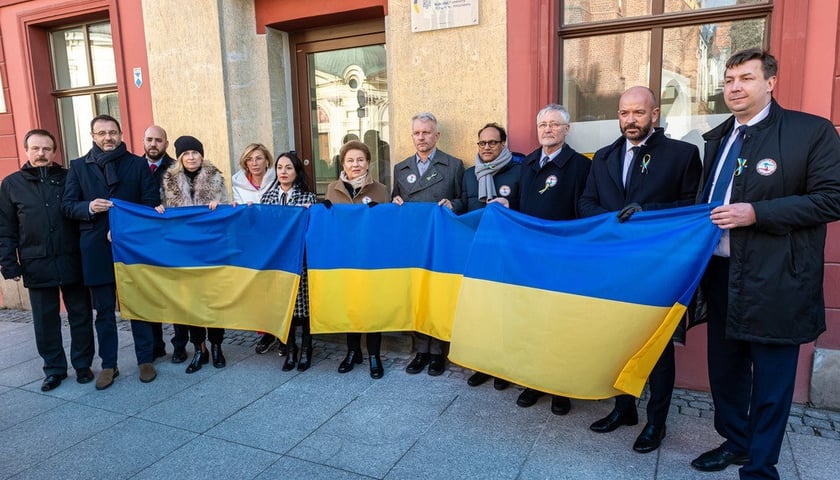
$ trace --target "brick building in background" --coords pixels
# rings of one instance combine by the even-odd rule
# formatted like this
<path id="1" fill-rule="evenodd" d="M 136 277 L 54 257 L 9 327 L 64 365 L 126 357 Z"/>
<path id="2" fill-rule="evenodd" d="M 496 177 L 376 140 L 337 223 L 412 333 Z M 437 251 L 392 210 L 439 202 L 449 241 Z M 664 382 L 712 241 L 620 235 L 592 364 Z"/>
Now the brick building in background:
<path id="1" fill-rule="evenodd" d="M 442 148 L 462 158 L 474 158 L 474 131 L 489 120 L 508 126 L 510 149 L 527 153 L 535 148 L 534 115 L 545 103 L 557 101 L 568 106 L 573 117 L 569 142 L 576 150 L 590 153 L 619 136 L 615 109 L 622 90 L 643 83 L 661 94 L 662 121 L 668 135 L 699 143 L 701 134 L 728 116 L 722 97 L 723 62 L 734 50 L 754 46 L 767 47 L 781 62 L 776 98 L 783 106 L 828 117 L 840 128 L 840 6 L 836 0 L 489 0 L 462 2 L 478 5 L 476 18 L 468 18 L 465 26 L 422 31 L 412 26 L 412 16 L 449 23 L 451 13 L 437 0 L 335 0 L 327 3 L 302 0 L 71 0 L 0 0 L 0 175 L 5 176 L 21 165 L 22 134 L 38 126 L 59 133 L 61 158 L 74 157 L 90 148 L 87 123 L 94 114 L 109 113 L 120 118 L 129 150 L 142 152 L 142 130 L 152 122 L 164 126 L 172 137 L 187 134 L 203 138 L 207 156 L 230 176 L 245 144 L 263 142 L 276 152 L 293 148 L 302 154 L 319 190 L 337 175 L 335 156 L 345 137 L 352 134 L 372 146 L 376 176 L 388 184 L 392 165 L 413 151 L 408 128 L 412 114 L 429 109 L 441 119 Z M 795 401 L 840 408 L 840 226 L 829 226 L 825 285 L 828 332 L 802 350 Z M 706 390 L 705 329 L 690 330 L 686 347 L 678 347 L 678 384 Z M 26 301 L 17 284 L 3 283 L 3 306 L 15 307 Z"/>

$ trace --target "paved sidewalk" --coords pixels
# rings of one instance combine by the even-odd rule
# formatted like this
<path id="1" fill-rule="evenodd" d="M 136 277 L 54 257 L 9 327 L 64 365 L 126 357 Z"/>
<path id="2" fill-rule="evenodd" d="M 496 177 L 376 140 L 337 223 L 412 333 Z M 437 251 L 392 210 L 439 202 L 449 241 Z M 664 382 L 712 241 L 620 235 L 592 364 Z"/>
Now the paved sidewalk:
<path id="1" fill-rule="evenodd" d="M 550 414 L 548 397 L 529 409 L 516 407 L 517 387 L 497 393 L 490 383 L 471 389 L 465 380 L 471 372 L 453 365 L 442 377 L 404 374 L 407 352 L 389 352 L 383 356 L 386 373 L 381 380 L 370 380 L 366 363 L 344 376 L 335 371 L 344 353 L 342 345 L 316 340 L 314 365 L 306 372 L 281 372 L 282 357 L 253 353 L 254 333 L 231 331 L 224 349 L 229 365 L 221 370 L 208 365 L 193 375 L 184 374 L 185 364 L 172 365 L 167 357 L 157 361 L 158 379 L 147 385 L 138 380 L 130 331 L 120 326 L 120 377 L 104 392 L 75 382 L 74 372 L 58 389 L 43 394 L 39 389 L 43 376 L 28 312 L 0 310 L 0 457 L 0 478 L 30 479 L 209 478 L 256 479 L 292 478 L 487 479 L 737 479 L 736 467 L 717 473 L 699 473 L 687 465 L 695 455 L 720 443 L 709 417 L 711 405 L 707 393 L 678 390 L 662 448 L 646 456 L 631 451 L 631 445 L 642 426 L 624 427 L 610 434 L 594 434 L 587 425 L 609 412 L 612 401 L 574 401 L 571 413 L 563 418 Z M 795 406 L 778 468 L 784 479 L 835 479 L 840 471 L 840 413 Z"/>

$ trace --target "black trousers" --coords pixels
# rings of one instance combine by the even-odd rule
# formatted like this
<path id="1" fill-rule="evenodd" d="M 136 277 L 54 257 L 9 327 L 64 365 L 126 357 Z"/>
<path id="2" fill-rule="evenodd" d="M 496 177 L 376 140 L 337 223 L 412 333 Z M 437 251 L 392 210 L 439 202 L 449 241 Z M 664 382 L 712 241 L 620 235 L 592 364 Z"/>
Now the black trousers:
<path id="1" fill-rule="evenodd" d="M 366 342 L 368 353 L 368 355 L 379 355 L 380 353 L 382 333 L 366 333 Z M 354 351 L 361 352 L 361 333 L 347 333 L 347 343 L 348 351 Z"/>
<path id="2" fill-rule="evenodd" d="M 174 335 L 171 339 L 171 343 L 174 349 L 184 349 L 189 341 L 189 326 L 180 324 L 173 324 Z"/>
<path id="3" fill-rule="evenodd" d="M 426 353 L 434 355 L 446 355 L 448 351 L 448 343 L 430 336 L 416 332 L 414 334 L 414 341 L 417 353 Z"/>
<path id="4" fill-rule="evenodd" d="M 221 328 L 210 328 L 194 326 L 188 326 L 189 332 L 190 342 L 194 344 L 198 349 L 202 343 L 204 343 L 205 339 L 209 340 L 211 344 L 221 344 L 224 338 L 225 329 Z"/>
<path id="5" fill-rule="evenodd" d="M 68 367 L 61 331 L 60 304 L 60 292 L 63 297 L 68 316 L 71 340 L 71 364 L 75 369 L 90 368 L 95 353 L 91 299 L 89 290 L 81 284 L 59 286 L 40 288 L 29 288 L 29 295 L 32 311 L 37 351 L 44 361 L 43 369 L 46 375 L 65 374 Z"/>
<path id="6" fill-rule="evenodd" d="M 776 469 L 792 401 L 800 345 L 779 345 L 726 339 L 726 321 L 728 302 L 729 259 L 713 256 L 701 284 L 708 300 L 708 353 L 709 377 L 715 412 L 715 428 L 725 439 L 723 446 L 726 450 L 740 454 L 747 453 L 751 461 L 739 471 L 741 479 L 780 478 Z"/>
<path id="7" fill-rule="evenodd" d="M 650 397 L 647 404 L 647 423 L 658 426 L 665 425 L 674 388 L 675 378 L 675 351 L 673 342 L 669 342 L 650 374 L 649 383 Z M 631 395 L 620 395 L 616 397 L 615 408 L 621 411 L 636 410 L 636 398 Z"/>

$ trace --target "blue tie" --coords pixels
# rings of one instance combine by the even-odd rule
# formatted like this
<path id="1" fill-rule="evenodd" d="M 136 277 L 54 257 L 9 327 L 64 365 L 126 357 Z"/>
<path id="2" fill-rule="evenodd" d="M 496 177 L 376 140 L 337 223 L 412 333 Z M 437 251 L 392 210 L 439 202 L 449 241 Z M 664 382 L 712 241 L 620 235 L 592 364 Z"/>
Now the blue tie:
<path id="1" fill-rule="evenodd" d="M 737 160 L 743 143 L 744 133 L 747 127 L 743 125 L 738 128 L 736 136 L 730 147 L 722 166 L 710 199 L 710 203 L 719 202 L 723 202 L 727 191 L 732 179 L 737 166 Z"/>

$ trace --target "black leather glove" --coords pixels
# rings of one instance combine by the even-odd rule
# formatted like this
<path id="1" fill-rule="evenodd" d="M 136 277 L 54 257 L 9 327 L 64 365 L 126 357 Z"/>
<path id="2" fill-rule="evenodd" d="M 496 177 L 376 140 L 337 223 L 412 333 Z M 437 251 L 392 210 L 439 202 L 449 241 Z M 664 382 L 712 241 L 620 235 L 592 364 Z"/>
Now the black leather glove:
<path id="1" fill-rule="evenodd" d="M 620 210 L 617 216 L 619 223 L 624 223 L 632 217 L 634 213 L 642 211 L 642 207 L 637 203 L 631 203 L 626 206 Z"/>
<path id="2" fill-rule="evenodd" d="M 327 209 L 330 209 L 332 207 L 332 203 L 330 200 L 326 199 L 321 202 Z"/>
<path id="3" fill-rule="evenodd" d="M 371 201 L 367 204 L 369 208 L 373 208 L 375 206 L 379 204 L 380 203 L 373 201 Z"/>

